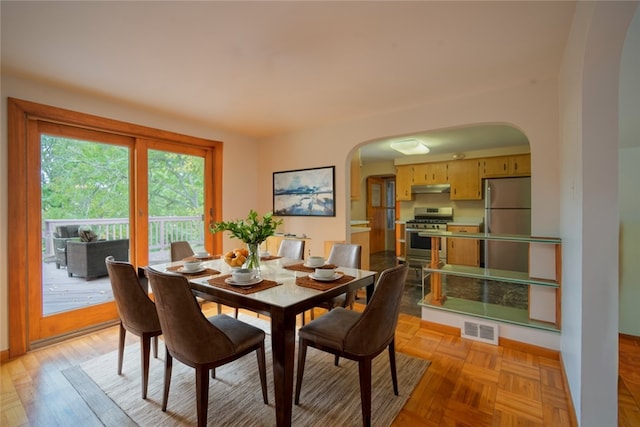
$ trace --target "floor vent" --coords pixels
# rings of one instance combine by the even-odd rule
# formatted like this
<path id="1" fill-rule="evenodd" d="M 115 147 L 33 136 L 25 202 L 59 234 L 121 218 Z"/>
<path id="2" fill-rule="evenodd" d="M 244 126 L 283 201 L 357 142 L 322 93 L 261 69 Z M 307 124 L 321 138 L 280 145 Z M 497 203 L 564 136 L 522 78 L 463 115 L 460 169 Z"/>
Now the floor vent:
<path id="1" fill-rule="evenodd" d="M 497 345 L 499 336 L 498 331 L 498 324 L 486 322 L 477 321 L 463 320 L 461 331 L 462 338 L 466 338 L 492 344 Z"/>

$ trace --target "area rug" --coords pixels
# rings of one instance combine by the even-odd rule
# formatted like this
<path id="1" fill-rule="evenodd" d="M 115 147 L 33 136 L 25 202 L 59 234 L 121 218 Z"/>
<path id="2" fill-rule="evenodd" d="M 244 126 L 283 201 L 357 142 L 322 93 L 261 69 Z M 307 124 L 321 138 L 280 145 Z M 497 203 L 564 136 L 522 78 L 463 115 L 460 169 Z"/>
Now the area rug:
<path id="1" fill-rule="evenodd" d="M 117 351 L 109 353 L 64 371 L 64 375 L 106 426 L 188 426 L 196 424 L 195 371 L 174 359 L 172 379 L 167 412 L 161 411 L 164 373 L 164 347 L 161 340 L 158 359 L 151 358 L 147 400 L 141 400 L 140 345 L 132 339 L 125 349 L 123 375 L 117 375 Z M 361 410 L 357 363 L 342 358 L 337 368 L 332 355 L 309 348 L 299 405 L 293 405 L 292 426 L 352 426 L 361 424 Z M 267 354 L 268 405 L 263 404 L 255 352 L 215 370 L 216 378 L 210 379 L 208 419 L 208 426 L 275 426 L 275 407 L 270 340 L 268 335 L 265 341 Z M 377 426 L 389 426 L 400 411 L 429 365 L 429 361 L 397 353 L 396 358 L 400 396 L 393 395 L 388 357 L 386 350 L 374 360 L 372 370 L 372 425 Z M 268 330 L 268 322 L 247 316 L 249 321 Z"/>

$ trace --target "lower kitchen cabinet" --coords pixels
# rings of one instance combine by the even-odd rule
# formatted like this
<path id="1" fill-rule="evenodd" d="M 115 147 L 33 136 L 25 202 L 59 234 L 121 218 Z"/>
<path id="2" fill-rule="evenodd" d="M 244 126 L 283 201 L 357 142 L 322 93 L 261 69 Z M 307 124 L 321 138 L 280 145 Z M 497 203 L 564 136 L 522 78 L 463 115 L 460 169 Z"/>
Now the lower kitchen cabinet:
<path id="1" fill-rule="evenodd" d="M 446 240 L 447 250 L 447 263 L 454 265 L 474 266 L 477 267 L 480 265 L 480 242 L 477 240 L 453 238 L 449 238 Z M 454 233 L 479 233 L 479 226 L 459 226 L 451 225 L 447 227 L 447 231 Z"/>

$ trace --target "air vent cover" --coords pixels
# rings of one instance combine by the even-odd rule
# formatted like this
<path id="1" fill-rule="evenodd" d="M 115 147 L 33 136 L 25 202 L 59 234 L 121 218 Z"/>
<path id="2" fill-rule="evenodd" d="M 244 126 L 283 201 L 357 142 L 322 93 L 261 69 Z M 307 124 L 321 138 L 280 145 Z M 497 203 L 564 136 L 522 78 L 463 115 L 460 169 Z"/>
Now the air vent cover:
<path id="1" fill-rule="evenodd" d="M 498 328 L 498 324 L 474 320 L 475 321 L 467 320 L 463 320 L 462 324 L 461 333 L 461 337 L 496 345 L 497 345 L 499 337 Z"/>

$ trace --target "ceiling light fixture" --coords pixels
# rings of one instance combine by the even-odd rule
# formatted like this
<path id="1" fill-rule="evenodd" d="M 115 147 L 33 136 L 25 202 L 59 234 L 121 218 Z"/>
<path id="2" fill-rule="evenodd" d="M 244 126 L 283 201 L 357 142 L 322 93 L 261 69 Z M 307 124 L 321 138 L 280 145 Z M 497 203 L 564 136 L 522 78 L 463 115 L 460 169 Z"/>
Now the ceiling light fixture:
<path id="1" fill-rule="evenodd" d="M 410 138 L 412 139 L 407 139 L 393 142 L 390 144 L 391 148 L 402 153 L 406 155 L 426 154 L 431 150 L 419 140 L 414 138 Z"/>

